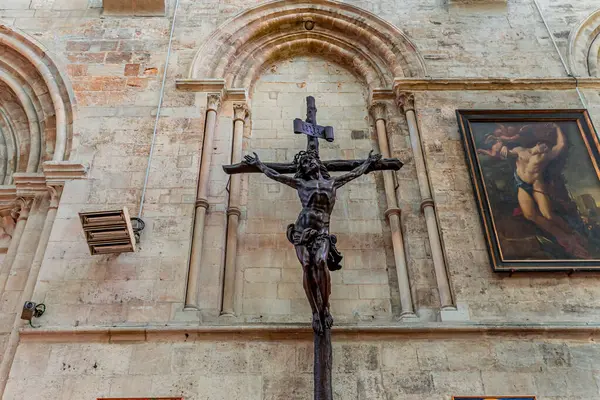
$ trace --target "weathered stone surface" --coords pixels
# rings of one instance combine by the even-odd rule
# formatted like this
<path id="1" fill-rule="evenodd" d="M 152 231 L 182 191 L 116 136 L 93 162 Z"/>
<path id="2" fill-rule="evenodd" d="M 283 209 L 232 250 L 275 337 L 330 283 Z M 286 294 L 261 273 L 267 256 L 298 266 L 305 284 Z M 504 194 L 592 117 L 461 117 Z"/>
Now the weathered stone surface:
<path id="1" fill-rule="evenodd" d="M 70 329 L 90 326 L 309 322 L 310 309 L 302 291 L 302 272 L 284 232 L 300 210 L 294 192 L 257 176 L 243 178 L 235 289 L 236 317 L 220 317 L 229 179 L 220 168 L 232 158 L 233 98 L 222 100 L 209 175 L 208 208 L 199 283 L 200 310 L 182 311 L 207 103 L 207 94 L 176 89 L 175 79 L 187 77 L 195 55 L 219 25 L 258 2 L 254 1 L 180 1 L 169 61 L 165 60 L 175 1 L 136 1 L 138 7 L 164 6 L 168 14 L 146 18 L 110 16 L 109 0 L 0 0 L 0 24 L 29 36 L 40 46 L 33 59 L 57 61 L 44 73 L 13 47 L 0 44 L 0 61 L 11 69 L 40 120 L 36 124 L 1 77 L 0 110 L 9 116 L 17 133 L 40 127 L 42 135 L 20 135 L 18 167 L 27 168 L 27 154 L 39 144 L 41 161 L 50 160 L 57 142 L 55 100 L 72 95 L 73 114 L 65 159 L 89 165 L 88 180 L 66 182 L 31 301 L 47 303 L 47 314 L 33 323 Z M 336 127 L 336 142 L 322 144 L 322 158 L 360 158 L 378 147 L 369 113 L 369 87 L 377 76 L 363 74 L 390 64 L 407 66 L 406 59 L 422 58 L 428 75 L 416 93 L 416 108 L 454 299 L 466 308 L 472 321 L 483 323 L 589 323 L 600 319 L 600 277 L 596 274 L 556 274 L 503 276 L 492 273 L 455 118 L 456 108 L 505 109 L 584 108 L 533 3 L 516 1 L 352 0 L 340 5 L 319 0 L 318 7 L 330 9 L 328 17 L 347 13 L 346 7 L 359 7 L 398 27 L 416 46 L 401 57 L 364 60 L 373 49 L 364 48 L 364 20 L 348 21 L 343 37 L 350 59 L 319 42 L 306 42 L 307 30 L 293 46 L 272 41 L 259 48 L 275 52 L 255 64 L 226 59 L 224 53 L 198 54 L 199 59 L 218 59 L 217 64 L 204 66 L 217 79 L 178 85 L 222 90 L 224 81 L 218 61 L 240 66 L 254 81 L 228 87 L 227 96 L 247 97 L 250 114 L 244 130 L 244 152 L 256 151 L 263 160 L 288 161 L 305 145 L 304 138 L 292 133 L 292 119 L 304 116 L 303 98 L 310 93 L 317 98 L 319 123 Z M 136 344 L 20 342 L 4 399 L 76 399 L 105 397 L 182 396 L 187 399 L 307 399 L 312 395 L 312 343 L 287 339 L 233 341 L 230 337 L 206 337 L 192 344 L 173 341 Z M 536 394 L 539 400 L 596 400 L 600 395 L 600 350 L 593 340 L 541 336 L 535 339 L 512 336 L 440 339 L 372 337 L 337 340 L 334 334 L 335 397 L 342 399 L 448 400 L 452 395 Z M 341 190 L 332 219 L 332 230 L 345 257 L 343 271 L 332 274 L 332 310 L 337 324 L 399 323 L 399 295 L 381 176 L 371 173 Z M 391 152 L 406 164 L 395 174 L 412 298 L 418 315 L 427 321 L 439 318 L 439 297 L 406 120 L 390 99 L 383 99 Z M 137 216 L 148 163 L 165 61 L 169 68 L 148 177 L 143 215 L 146 224 L 137 253 L 90 257 L 76 213 L 126 206 Z M 570 63 L 569 37 L 578 24 L 598 8 L 597 0 L 538 0 L 565 62 Z M 0 353 L 2 357 L 38 245 L 25 241 L 5 287 L 0 287 Z M 600 94 L 590 81 L 579 79 L 580 92 L 596 126 L 600 126 Z M 46 204 L 33 213 L 25 233 L 37 234 L 45 222 Z M 271 36 L 299 27 L 293 18 L 273 32 L 265 19 L 255 25 Z M 407 87 L 419 79 L 400 67 L 392 75 Z M 8 125 L 0 121 L 1 137 L 11 139 Z M 508 84 L 486 78 L 519 78 Z M 591 37 L 598 32 L 585 25 L 584 32 Z"/>
<path id="2" fill-rule="evenodd" d="M 311 341 L 301 339 L 277 343 L 262 339 L 246 342 L 231 341 L 225 336 L 216 341 L 190 338 L 188 343 L 182 343 L 179 338 L 174 342 L 159 342 L 89 345 L 48 343 L 43 345 L 32 342 L 21 343 L 15 362 L 22 367 L 45 347 L 45 351 L 51 355 L 48 368 L 39 370 L 37 382 L 46 382 L 50 386 L 38 392 L 31 392 L 31 399 L 43 399 L 42 394 L 52 394 L 57 398 L 77 399 L 98 396 L 134 396 L 151 391 L 164 396 L 183 396 L 187 399 L 306 399 L 312 394 L 312 378 Z M 482 364 L 480 368 L 475 369 L 479 355 L 466 352 L 460 356 L 466 366 L 464 370 L 447 371 L 444 365 L 423 368 L 406 362 L 411 356 L 395 358 L 395 365 L 388 367 L 378 361 L 385 352 L 401 355 L 408 346 L 399 340 L 381 339 L 375 344 L 369 341 L 338 340 L 334 348 L 334 360 L 338 360 L 334 377 L 334 391 L 344 399 L 403 399 L 436 400 L 447 399 L 449 395 L 512 395 L 535 394 L 542 400 L 570 399 L 591 400 L 597 398 L 599 389 L 595 372 L 566 367 L 534 369 L 527 371 L 499 371 L 495 365 Z M 409 338 L 411 344 L 420 347 L 433 346 L 441 353 L 459 345 L 461 341 L 448 338 L 431 339 Z M 5 395 L 6 399 L 17 399 L 27 387 L 27 378 L 15 371 Z M 511 340 L 473 335 L 469 340 L 476 348 L 485 348 L 495 344 L 505 347 Z M 552 343 L 564 349 L 569 349 L 579 346 L 576 340 L 553 340 Z M 100 365 L 110 356 L 126 368 L 103 369 Z M 91 360 L 98 362 L 98 368 L 86 368 Z M 52 369 L 57 360 L 58 373 Z M 589 348 L 597 350 L 598 346 L 594 344 Z"/>

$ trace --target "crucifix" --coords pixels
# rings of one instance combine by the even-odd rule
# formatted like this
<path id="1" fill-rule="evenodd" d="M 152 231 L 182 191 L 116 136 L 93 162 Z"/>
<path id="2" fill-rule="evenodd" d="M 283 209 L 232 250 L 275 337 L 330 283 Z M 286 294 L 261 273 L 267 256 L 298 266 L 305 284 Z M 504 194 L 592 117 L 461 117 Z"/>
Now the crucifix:
<path id="1" fill-rule="evenodd" d="M 307 151 L 301 151 L 296 154 L 292 163 L 262 163 L 257 154 L 245 156 L 244 162 L 223 167 L 226 174 L 250 173 L 261 172 L 271 179 L 289 186 L 296 190 L 303 208 L 294 224 L 287 225 L 287 238 L 294 245 L 298 259 L 303 268 L 303 286 L 312 310 L 312 326 L 314 333 L 314 400 L 333 400 L 331 371 L 332 366 L 331 329 L 333 322 L 329 301 L 331 290 L 330 272 L 341 269 L 342 254 L 336 248 L 337 239 L 335 235 L 330 234 L 330 218 L 336 199 L 336 191 L 345 184 L 371 171 L 386 170 L 399 170 L 403 164 L 397 159 L 382 159 L 380 155 L 370 152 L 368 158 L 363 160 L 341 160 L 321 161 L 319 155 L 319 139 L 324 139 L 330 142 L 334 140 L 333 128 L 329 126 L 317 125 L 315 100 L 311 95 L 307 99 L 307 120 L 294 119 L 294 133 L 307 135 Z M 347 172 L 338 176 L 331 176 L 330 172 Z"/>

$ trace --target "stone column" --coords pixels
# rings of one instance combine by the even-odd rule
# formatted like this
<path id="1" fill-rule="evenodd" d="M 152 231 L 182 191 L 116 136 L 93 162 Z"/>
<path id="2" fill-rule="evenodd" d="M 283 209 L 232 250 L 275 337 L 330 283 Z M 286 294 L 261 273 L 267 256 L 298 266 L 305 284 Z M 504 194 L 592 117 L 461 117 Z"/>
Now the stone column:
<path id="1" fill-rule="evenodd" d="M 20 308 L 26 301 L 31 301 L 32 297 L 39 274 L 40 269 L 48 243 L 51 231 L 57 212 L 60 190 L 54 187 L 48 187 L 50 194 L 50 202 L 42 230 L 37 245 L 26 283 L 20 295 L 20 300 L 16 306 Z M 0 398 L 1 398 L 5 388 L 19 342 L 19 329 L 26 323 L 19 318 L 19 308 L 12 311 L 16 312 L 12 328 L 0 366 Z"/>
<path id="2" fill-rule="evenodd" d="M 240 208 L 241 175 L 235 174 L 230 177 L 229 203 L 227 211 L 227 235 L 225 257 L 225 268 L 223 294 L 223 301 L 221 313 L 224 315 L 235 315 L 234 304 L 236 267 L 237 247 L 237 242 L 239 218 L 241 213 Z M 242 146 L 245 120 L 248 114 L 247 107 L 244 103 L 233 103 L 234 117 L 234 130 L 233 135 L 231 164 L 242 162 Z"/>
<path id="3" fill-rule="evenodd" d="M 191 246 L 189 265 L 186 297 L 185 302 L 185 308 L 198 309 L 198 280 L 201 261 L 206 212 L 208 208 L 208 192 L 210 167 L 213 150 L 213 143 L 214 135 L 217 119 L 217 114 L 221 101 L 221 95 L 218 93 L 210 93 L 207 97 L 207 110 L 204 133 L 202 155 L 197 190 L 197 196 L 195 204 L 195 213 L 193 234 Z"/>
<path id="4" fill-rule="evenodd" d="M 399 287 L 401 306 L 401 317 L 415 317 L 409 278 L 401 225 L 401 211 L 398 205 L 395 190 L 393 171 L 383 171 L 384 185 L 387 202 L 387 209 L 385 213 L 390 225 L 395 263 Z M 386 108 L 384 103 L 375 103 L 371 106 L 370 111 L 376 125 L 376 129 L 380 151 L 384 158 L 391 158 L 391 154 L 387 135 L 386 124 Z"/>
<path id="5" fill-rule="evenodd" d="M 18 214 L 16 226 L 5 258 L 2 263 L 2 267 L 0 271 L 0 294 L 2 293 L 18 251 L 19 244 L 26 225 L 32 203 L 32 199 L 19 198 L 13 213 Z"/>
<path id="6" fill-rule="evenodd" d="M 420 133 L 415 113 L 414 99 L 414 95 L 409 93 L 397 93 L 397 99 L 398 105 L 405 115 L 409 130 L 410 138 L 421 197 L 422 198 L 421 209 L 425 217 L 433 262 L 440 299 L 442 309 L 447 308 L 454 308 L 453 301 L 448 278 L 446 266 L 437 219 L 435 212 L 430 180 L 427 167 Z"/>

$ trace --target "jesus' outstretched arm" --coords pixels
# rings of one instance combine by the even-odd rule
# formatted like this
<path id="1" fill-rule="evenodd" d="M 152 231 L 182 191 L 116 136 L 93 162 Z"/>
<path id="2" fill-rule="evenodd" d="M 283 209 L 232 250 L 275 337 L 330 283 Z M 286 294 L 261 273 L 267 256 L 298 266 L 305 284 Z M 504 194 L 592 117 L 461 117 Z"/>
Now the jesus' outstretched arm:
<path id="1" fill-rule="evenodd" d="M 373 151 L 371 151 L 368 158 L 359 166 L 350 172 L 346 174 L 339 176 L 335 178 L 334 187 L 339 188 L 349 182 L 365 174 L 368 168 L 372 163 L 376 162 L 382 158 L 381 154 L 377 154 L 373 155 Z"/>
<path id="2" fill-rule="evenodd" d="M 298 185 L 298 180 L 294 178 L 281 174 L 261 162 L 257 154 L 253 152 L 254 156 L 248 155 L 244 156 L 244 162 L 249 165 L 253 165 L 257 167 L 269 178 L 278 182 L 282 183 L 295 189 L 297 189 Z"/>

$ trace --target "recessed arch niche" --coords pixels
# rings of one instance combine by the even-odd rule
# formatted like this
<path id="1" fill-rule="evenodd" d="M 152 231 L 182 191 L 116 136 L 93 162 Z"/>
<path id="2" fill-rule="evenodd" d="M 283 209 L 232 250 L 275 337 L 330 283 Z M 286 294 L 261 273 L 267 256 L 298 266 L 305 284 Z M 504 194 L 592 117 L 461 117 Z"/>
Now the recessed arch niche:
<path id="1" fill-rule="evenodd" d="M 180 89 L 212 93 L 207 97 L 207 117 L 205 121 L 204 143 L 212 143 L 217 125 L 224 130 L 238 109 L 240 117 L 236 117 L 231 138 L 231 149 L 226 148 L 227 137 L 222 136 L 222 148 L 217 150 L 223 155 L 231 150 L 232 162 L 239 162 L 237 155 L 242 153 L 241 137 L 246 127 L 253 131 L 259 124 L 251 113 L 258 102 L 253 97 L 258 79 L 271 67 L 293 58 L 310 56 L 330 62 L 343 68 L 358 79 L 368 95 L 363 97 L 367 104 L 362 103 L 360 113 L 366 124 L 369 118 L 367 108 L 373 99 L 390 102 L 393 98 L 393 85 L 396 78 L 427 77 L 425 62 L 415 45 L 402 30 L 371 13 L 349 4 L 330 0 L 275 0 L 247 9 L 225 22 L 208 37 L 193 59 L 187 80 L 178 82 Z M 240 212 L 237 203 L 241 195 L 238 184 L 230 190 L 226 225 L 223 230 L 229 232 L 220 249 L 225 251 L 225 259 L 221 272 L 217 274 L 202 261 L 204 234 L 208 205 L 210 174 L 220 175 L 220 164 L 212 162 L 212 145 L 203 148 L 197 195 L 185 307 L 196 308 L 219 308 L 226 314 L 234 313 L 233 298 L 241 292 L 234 280 L 236 276 L 236 247 L 237 228 Z M 295 104 L 290 122 L 305 112 Z M 244 116 L 244 106 L 251 111 Z"/>
<path id="2" fill-rule="evenodd" d="M 0 25 L 0 184 L 8 185 L 13 183 L 12 175 L 16 172 L 36 173 L 41 171 L 42 163 L 46 161 L 63 161 L 68 159 L 72 134 L 72 116 L 73 102 L 69 83 L 63 76 L 45 48 L 34 40 L 4 25 Z"/>
<path id="3" fill-rule="evenodd" d="M 413 42 L 398 28 L 369 12 L 347 4 L 329 0 L 278 0 L 253 7 L 241 13 L 225 23 L 211 35 L 197 53 L 189 73 L 190 79 L 224 79 L 227 88 L 246 88 L 250 94 L 254 84 L 266 66 L 295 56 L 313 55 L 328 59 L 356 73 L 365 81 L 370 89 L 391 89 L 394 77 L 423 77 L 427 75 L 424 61 Z"/>

